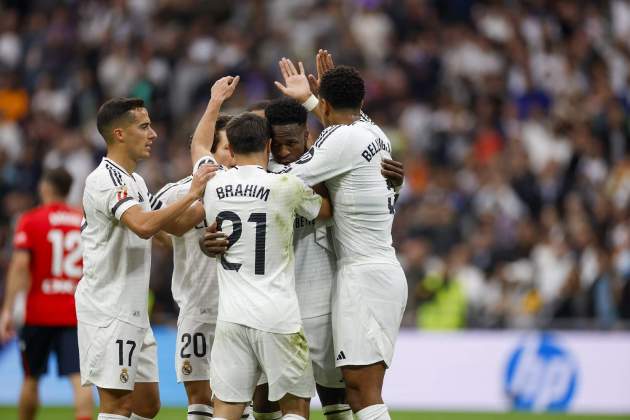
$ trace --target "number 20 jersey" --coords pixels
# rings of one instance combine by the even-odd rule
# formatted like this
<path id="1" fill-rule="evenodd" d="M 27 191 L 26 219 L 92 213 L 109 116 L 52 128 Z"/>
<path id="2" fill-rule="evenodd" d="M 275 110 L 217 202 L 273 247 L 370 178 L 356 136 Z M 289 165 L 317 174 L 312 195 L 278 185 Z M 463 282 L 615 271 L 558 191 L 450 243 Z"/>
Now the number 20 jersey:
<path id="1" fill-rule="evenodd" d="M 217 174 L 207 185 L 204 198 L 207 221 L 211 223 L 216 219 L 221 230 L 228 234 L 229 246 L 227 251 L 217 262 L 220 293 L 218 320 L 235 323 L 268 332 L 286 334 L 298 332 L 302 326 L 295 287 L 294 268 L 293 232 L 295 215 L 299 214 L 310 220 L 316 219 L 321 206 L 321 197 L 317 195 L 299 179 L 291 175 L 269 173 L 260 166 L 247 165 L 235 167 Z"/>

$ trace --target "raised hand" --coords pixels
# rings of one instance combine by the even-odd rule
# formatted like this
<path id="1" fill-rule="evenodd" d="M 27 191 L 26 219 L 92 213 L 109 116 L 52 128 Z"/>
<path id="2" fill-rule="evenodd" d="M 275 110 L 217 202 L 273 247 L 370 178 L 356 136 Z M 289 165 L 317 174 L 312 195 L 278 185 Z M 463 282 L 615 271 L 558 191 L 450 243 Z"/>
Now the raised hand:
<path id="1" fill-rule="evenodd" d="M 231 76 L 225 76 L 216 81 L 213 85 L 211 89 L 211 100 L 214 100 L 222 102 L 226 100 L 231 97 L 234 92 L 237 85 L 240 79 L 240 76 L 233 77 Z"/>
<path id="2" fill-rule="evenodd" d="M 199 198 L 203 196 L 207 182 L 214 176 L 219 167 L 215 165 L 211 165 L 202 165 L 195 173 L 193 177 L 189 191 L 195 196 Z"/>
<path id="3" fill-rule="evenodd" d="M 334 63 L 332 59 L 332 56 L 327 50 L 319 49 L 316 58 L 317 78 L 312 74 L 308 75 L 309 84 L 312 92 L 316 95 L 318 95 L 322 76 L 327 71 L 334 68 Z"/>
<path id="4" fill-rule="evenodd" d="M 285 85 L 278 82 L 273 82 L 276 86 L 283 94 L 296 100 L 301 103 L 307 100 L 312 95 L 308 80 L 306 76 L 302 62 L 298 62 L 299 71 L 290 60 L 286 58 L 282 58 L 279 62 L 280 70 L 284 80 Z"/>

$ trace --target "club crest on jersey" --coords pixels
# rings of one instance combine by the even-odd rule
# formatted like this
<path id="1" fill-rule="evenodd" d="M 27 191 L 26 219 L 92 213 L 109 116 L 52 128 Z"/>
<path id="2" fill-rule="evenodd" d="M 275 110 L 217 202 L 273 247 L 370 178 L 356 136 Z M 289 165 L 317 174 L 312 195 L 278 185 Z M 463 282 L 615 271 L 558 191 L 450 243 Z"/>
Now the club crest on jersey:
<path id="1" fill-rule="evenodd" d="M 123 383 L 127 383 L 129 379 L 129 374 L 127 369 L 126 368 L 122 368 L 120 375 L 120 381 Z"/>
<path id="2" fill-rule="evenodd" d="M 117 194 L 117 200 L 119 201 L 124 199 L 127 198 L 128 194 L 127 186 L 125 185 L 121 185 L 123 186 L 118 187 L 116 194 Z"/>
<path id="3" fill-rule="evenodd" d="M 182 370 L 182 374 L 187 376 L 191 374 L 193 369 L 191 364 L 189 360 L 185 360 L 183 363 L 181 370 Z"/>

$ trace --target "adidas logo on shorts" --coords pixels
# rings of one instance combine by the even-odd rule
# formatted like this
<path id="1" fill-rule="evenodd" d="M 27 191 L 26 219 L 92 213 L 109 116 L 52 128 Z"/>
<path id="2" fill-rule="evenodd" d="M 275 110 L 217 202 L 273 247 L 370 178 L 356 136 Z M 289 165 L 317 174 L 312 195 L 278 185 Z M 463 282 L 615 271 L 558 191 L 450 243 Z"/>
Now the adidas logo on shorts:
<path id="1" fill-rule="evenodd" d="M 346 358 L 346 357 L 343 351 L 340 351 L 336 358 L 336 361 L 343 360 L 347 359 Z"/>

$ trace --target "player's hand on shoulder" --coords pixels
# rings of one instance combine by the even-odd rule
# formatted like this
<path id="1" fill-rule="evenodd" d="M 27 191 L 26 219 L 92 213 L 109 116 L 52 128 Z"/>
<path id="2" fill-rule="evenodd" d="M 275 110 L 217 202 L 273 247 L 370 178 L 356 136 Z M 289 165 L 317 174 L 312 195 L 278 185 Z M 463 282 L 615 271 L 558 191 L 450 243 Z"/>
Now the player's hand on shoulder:
<path id="1" fill-rule="evenodd" d="M 400 186 L 403 184 L 404 176 L 404 167 L 403 163 L 395 160 L 389 159 L 383 159 L 381 163 L 381 172 L 384 177 L 394 186 Z"/>
<path id="2" fill-rule="evenodd" d="M 0 342 L 5 343 L 12 339 L 15 335 L 15 331 L 13 323 L 13 318 L 11 312 L 8 310 L 3 310 L 0 316 Z"/>
<path id="3" fill-rule="evenodd" d="M 228 242 L 226 234 L 217 230 L 216 222 L 206 228 L 199 240 L 199 246 L 202 252 L 209 257 L 213 257 L 224 254 L 227 250 L 229 242 Z"/>
<path id="4" fill-rule="evenodd" d="M 202 166 L 194 173 L 189 192 L 200 198 L 203 196 L 207 182 L 214 176 L 219 167 L 220 166 L 207 164 Z"/>
<path id="5" fill-rule="evenodd" d="M 304 67 L 302 62 L 298 63 L 299 71 L 290 60 L 286 58 L 282 58 L 279 62 L 280 70 L 284 80 L 284 86 L 282 83 L 275 81 L 274 83 L 279 90 L 285 95 L 302 103 L 312 95 L 308 79 L 305 73 Z"/>
<path id="6" fill-rule="evenodd" d="M 233 77 L 231 76 L 225 76 L 216 81 L 213 85 L 211 89 L 211 100 L 214 100 L 222 102 L 230 98 L 234 92 L 237 85 L 240 79 L 240 76 Z"/>

